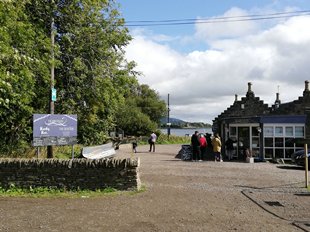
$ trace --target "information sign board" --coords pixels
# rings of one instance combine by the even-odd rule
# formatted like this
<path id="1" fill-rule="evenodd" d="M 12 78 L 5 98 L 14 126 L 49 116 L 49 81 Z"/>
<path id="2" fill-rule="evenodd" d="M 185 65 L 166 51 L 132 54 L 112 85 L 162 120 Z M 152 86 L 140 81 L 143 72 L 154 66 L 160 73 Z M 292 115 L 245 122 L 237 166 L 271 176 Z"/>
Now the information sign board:
<path id="1" fill-rule="evenodd" d="M 77 115 L 47 114 L 33 114 L 33 146 L 38 146 L 59 145 L 71 145 L 77 143 Z"/>

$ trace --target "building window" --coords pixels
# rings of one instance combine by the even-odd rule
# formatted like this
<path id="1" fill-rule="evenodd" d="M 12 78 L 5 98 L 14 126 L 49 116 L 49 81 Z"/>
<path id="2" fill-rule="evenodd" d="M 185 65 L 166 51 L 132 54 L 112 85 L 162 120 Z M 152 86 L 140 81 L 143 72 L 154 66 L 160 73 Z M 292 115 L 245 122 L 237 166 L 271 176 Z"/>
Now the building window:
<path id="1" fill-rule="evenodd" d="M 280 137 L 282 138 L 275 138 L 275 147 L 284 147 L 284 138 Z"/>
<path id="2" fill-rule="evenodd" d="M 283 136 L 283 127 L 275 127 L 275 136 Z"/>
<path id="3" fill-rule="evenodd" d="M 273 157 L 273 149 L 265 149 L 265 158 L 268 159 L 272 159 Z"/>
<path id="4" fill-rule="evenodd" d="M 291 158 L 291 154 L 298 150 L 302 149 L 303 145 L 293 139 L 298 138 L 304 138 L 305 134 L 305 127 L 300 125 L 280 126 L 281 125 L 268 126 L 270 125 L 264 127 L 264 149 L 265 159 L 280 158 Z"/>
<path id="5" fill-rule="evenodd" d="M 285 136 L 288 137 L 293 137 L 294 136 L 293 131 L 293 127 L 291 126 L 287 126 L 289 127 L 285 127 Z"/>
<path id="6" fill-rule="evenodd" d="M 265 147 L 274 147 L 273 140 L 273 138 L 265 138 Z"/>
<path id="7" fill-rule="evenodd" d="M 302 126 L 296 126 L 295 129 L 295 137 L 302 137 L 303 139 L 304 135 L 304 127 Z"/>
<path id="8" fill-rule="evenodd" d="M 273 132 L 273 127 L 271 126 L 266 127 L 268 126 L 264 127 L 264 136 L 267 137 L 273 137 L 274 133 Z"/>

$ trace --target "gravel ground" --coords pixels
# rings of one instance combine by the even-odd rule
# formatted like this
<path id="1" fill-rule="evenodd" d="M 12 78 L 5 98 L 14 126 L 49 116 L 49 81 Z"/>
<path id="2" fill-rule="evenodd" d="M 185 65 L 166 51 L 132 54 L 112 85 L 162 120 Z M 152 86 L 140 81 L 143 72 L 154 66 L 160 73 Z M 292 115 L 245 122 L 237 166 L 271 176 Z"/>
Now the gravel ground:
<path id="1" fill-rule="evenodd" d="M 117 153 L 116 158 L 139 157 L 141 161 L 140 176 L 142 184 L 146 187 L 146 191 L 133 195 L 122 193 L 116 196 L 107 196 L 95 198 L 65 199 L 0 198 L 0 231 L 127 231 L 290 231 L 310 231 L 310 193 L 303 188 L 305 175 L 303 170 L 289 165 L 278 165 L 267 163 L 258 163 L 252 164 L 237 162 L 214 162 L 210 161 L 198 162 L 185 162 L 175 158 L 181 147 L 180 145 L 157 145 L 155 153 L 150 153 L 147 146 L 138 146 L 138 153 L 133 154 L 129 146 L 121 146 Z"/>

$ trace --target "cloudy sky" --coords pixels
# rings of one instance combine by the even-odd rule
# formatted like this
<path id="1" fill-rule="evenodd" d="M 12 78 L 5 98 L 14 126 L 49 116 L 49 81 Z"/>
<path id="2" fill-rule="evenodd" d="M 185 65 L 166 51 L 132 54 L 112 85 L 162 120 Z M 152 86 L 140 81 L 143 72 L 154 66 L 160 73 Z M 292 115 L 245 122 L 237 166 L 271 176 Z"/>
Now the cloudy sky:
<path id="1" fill-rule="evenodd" d="M 310 0 L 262 0 L 258 1 L 240 0 L 224 0 L 220 1 L 200 0 L 119 0 L 120 11 L 125 19 L 133 39 L 126 49 L 127 60 L 134 60 L 137 64 L 136 70 L 144 73 L 138 78 L 140 83 L 147 84 L 158 92 L 162 99 L 166 100 L 170 93 L 170 116 L 187 121 L 198 121 L 211 123 L 213 119 L 233 103 L 236 93 L 240 98 L 245 96 L 248 82 L 252 82 L 252 89 L 256 95 L 270 105 L 274 103 L 276 94 L 279 89 L 281 102 L 286 102 L 294 100 L 301 96 L 304 89 L 304 80 L 310 80 Z M 168 24 L 178 25 L 157 25 L 150 26 L 148 21 L 154 21 L 154 24 L 166 24 L 169 19 Z"/>

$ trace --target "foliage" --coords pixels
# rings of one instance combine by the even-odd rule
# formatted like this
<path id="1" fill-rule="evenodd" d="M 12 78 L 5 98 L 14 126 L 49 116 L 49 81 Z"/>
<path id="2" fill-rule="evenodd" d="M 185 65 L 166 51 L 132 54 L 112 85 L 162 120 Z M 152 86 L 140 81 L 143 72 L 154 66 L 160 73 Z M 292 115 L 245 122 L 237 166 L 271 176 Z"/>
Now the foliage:
<path id="1" fill-rule="evenodd" d="M 4 188 L 0 187 L 0 197 L 21 197 L 44 198 L 62 197 L 67 198 L 90 198 L 104 196 L 112 196 L 122 194 L 127 194 L 132 195 L 146 191 L 146 188 L 143 184 L 139 190 L 125 191 L 119 191 L 113 188 L 109 187 L 103 189 L 89 190 L 79 190 L 81 189 L 73 190 L 67 190 L 62 188 L 44 187 L 39 187 L 19 188 L 12 184 L 9 188 Z"/>
<path id="2" fill-rule="evenodd" d="M 157 143 L 160 144 L 190 144 L 191 137 L 187 136 L 180 136 L 170 135 L 169 138 L 167 134 L 160 134 L 160 136 L 158 136 Z"/>
<path id="3" fill-rule="evenodd" d="M 139 84 L 136 77 L 139 73 L 134 71 L 135 63 L 127 61 L 124 56 L 124 48 L 129 42 L 131 38 L 118 11 L 118 5 L 112 0 L 71 0 L 67 1 L 59 0 L 46 1 L 37 0 L 1 1 L 0 2 L 0 148 L 0 154 L 15 156 L 26 151 L 30 147 L 32 136 L 32 113 L 49 113 L 50 89 L 50 68 L 52 63 L 55 67 L 55 87 L 57 91 L 57 100 L 55 104 L 55 114 L 78 114 L 78 142 L 84 145 L 101 144 L 107 141 L 109 132 L 118 127 L 123 128 L 128 134 L 137 135 L 148 133 L 155 128 L 157 123 L 165 110 L 165 103 L 159 99 L 158 94 L 147 86 Z M 51 34 L 55 35 L 55 45 L 51 46 Z M 51 50 L 55 54 L 55 60 L 51 56 Z"/>
<path id="4" fill-rule="evenodd" d="M 3 197 L 32 197 L 37 198 L 48 197 L 48 198 L 55 197 L 65 197 L 74 198 L 79 197 L 86 198 L 99 196 L 106 195 L 112 195 L 117 193 L 117 190 L 113 188 L 98 189 L 93 191 L 91 190 L 70 190 L 70 191 L 62 188 L 44 187 L 36 187 L 22 188 L 16 187 L 12 185 L 7 189 L 0 187 L 0 196 Z"/>
<path id="5" fill-rule="evenodd" d="M 45 80 L 44 79 L 47 70 L 44 64 L 47 60 L 45 53 L 46 41 L 38 39 L 42 36 L 42 31 L 38 30 L 35 26 L 29 23 L 27 14 L 25 14 L 25 1 L 21 1 L 17 3 L 14 1 L 1 1 L 0 5 L 0 95 L 0 153 L 4 154 L 23 151 L 28 147 L 31 132 L 31 121 L 34 110 L 34 102 L 39 102 L 40 100 L 36 98 L 37 88 L 36 84 L 36 79 L 40 79 L 42 84 Z"/>
<path id="6" fill-rule="evenodd" d="M 117 122 L 118 126 L 124 130 L 126 135 L 132 135 L 136 136 L 147 135 L 156 130 L 158 127 L 160 120 L 166 111 L 166 105 L 164 101 L 160 100 L 159 95 L 154 90 L 150 89 L 148 85 L 144 85 L 136 86 L 132 85 L 132 90 L 130 94 L 126 99 L 125 105 L 123 107 L 117 114 Z"/>

